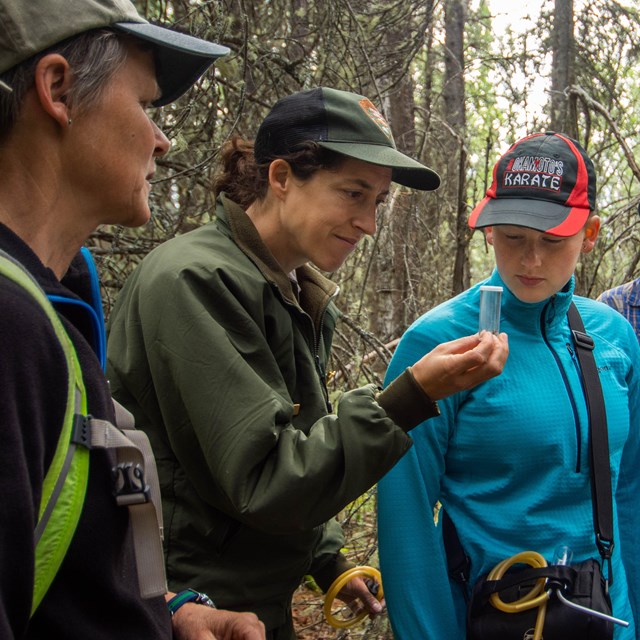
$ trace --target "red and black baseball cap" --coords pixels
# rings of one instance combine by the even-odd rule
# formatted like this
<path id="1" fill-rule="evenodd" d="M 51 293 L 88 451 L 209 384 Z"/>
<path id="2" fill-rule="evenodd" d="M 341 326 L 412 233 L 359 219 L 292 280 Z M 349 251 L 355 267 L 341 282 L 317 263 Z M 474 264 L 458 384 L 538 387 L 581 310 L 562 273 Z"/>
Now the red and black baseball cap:
<path id="1" fill-rule="evenodd" d="M 468 224 L 472 229 L 504 224 L 526 227 L 558 236 L 571 236 L 580 231 L 596 207 L 596 177 L 593 163 L 579 143 L 566 135 L 553 132 L 533 133 L 517 142 L 499 159 L 494 168 L 492 183 L 484 199 L 473 209 Z"/>
<path id="2" fill-rule="evenodd" d="M 353 158 L 392 169 L 392 180 L 402 185 L 421 190 L 434 190 L 440 185 L 440 178 L 436 172 L 397 150 L 390 127 L 380 112 L 368 98 L 354 93 L 323 87 L 319 87 L 292 94 L 283 98 L 276 103 L 260 126 L 254 144 L 254 152 L 257 163 L 262 164 L 297 150 L 302 143 L 312 141 L 322 147 Z"/>

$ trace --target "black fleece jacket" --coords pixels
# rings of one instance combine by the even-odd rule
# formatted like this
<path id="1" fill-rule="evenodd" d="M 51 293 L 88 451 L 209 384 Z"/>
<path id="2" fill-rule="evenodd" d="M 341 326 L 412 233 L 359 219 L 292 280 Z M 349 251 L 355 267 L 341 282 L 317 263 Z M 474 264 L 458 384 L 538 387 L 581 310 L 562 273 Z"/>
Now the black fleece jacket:
<path id="1" fill-rule="evenodd" d="M 112 495 L 109 457 L 104 451 L 91 451 L 89 482 L 83 510 L 78 527 L 58 574 L 33 618 L 29 621 L 34 575 L 34 532 L 44 476 L 52 459 L 64 416 L 67 379 L 65 357 L 51 326 L 39 305 L 16 284 L 0 276 L 0 633 L 1 639 L 138 640 L 171 639 L 171 626 L 164 599 L 141 600 L 139 593 L 127 510 L 116 506 Z M 90 326 L 77 306 L 63 305 L 62 321 L 76 347 L 88 396 L 89 413 L 97 417 L 113 420 L 109 389 L 99 363 L 88 341 Z M 0 247 L 23 264 L 47 293 L 78 299 L 73 290 L 84 289 L 89 285 L 80 260 L 74 261 L 62 283 L 12 231 L 0 224 Z"/>

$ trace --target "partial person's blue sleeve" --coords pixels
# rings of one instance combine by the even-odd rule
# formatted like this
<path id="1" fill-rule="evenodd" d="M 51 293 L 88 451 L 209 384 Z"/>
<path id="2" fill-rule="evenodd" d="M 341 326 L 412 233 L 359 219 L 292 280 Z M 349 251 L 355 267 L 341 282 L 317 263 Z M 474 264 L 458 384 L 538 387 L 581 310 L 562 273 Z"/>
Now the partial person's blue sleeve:
<path id="1" fill-rule="evenodd" d="M 615 309 L 620 313 L 624 311 L 622 303 L 622 299 L 619 295 L 615 295 L 619 288 L 614 288 L 616 289 L 611 289 L 604 292 L 597 298 L 597 300 Z"/>
<path id="2" fill-rule="evenodd" d="M 453 402 L 438 402 L 442 415 L 425 422 L 411 432 L 415 444 L 384 478 L 378 483 L 378 526 L 380 563 L 387 607 L 396 640 L 459 640 L 465 637 L 462 594 L 454 594 L 448 578 L 440 528 L 435 526 L 433 510 L 439 495 L 440 479 L 444 471 L 444 461 L 452 415 Z M 391 362 L 386 378 L 387 384 L 436 345 L 415 327 L 408 331 L 402 339 Z"/>
<path id="3" fill-rule="evenodd" d="M 633 610 L 636 629 L 640 629 L 640 544 L 638 544 L 638 535 L 640 531 L 640 349 L 630 327 L 629 352 L 631 367 L 628 381 L 630 422 L 629 436 L 623 451 L 616 495 L 619 522 L 620 548 L 628 582 L 629 594 L 629 601 Z"/>

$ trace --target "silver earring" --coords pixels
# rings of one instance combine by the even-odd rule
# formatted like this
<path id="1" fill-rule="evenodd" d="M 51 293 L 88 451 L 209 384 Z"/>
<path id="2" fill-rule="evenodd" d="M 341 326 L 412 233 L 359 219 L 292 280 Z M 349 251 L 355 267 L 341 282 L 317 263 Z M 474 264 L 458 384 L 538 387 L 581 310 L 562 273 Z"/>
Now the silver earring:
<path id="1" fill-rule="evenodd" d="M 72 124 L 72 119 L 70 118 L 68 118 L 68 126 L 71 126 Z"/>

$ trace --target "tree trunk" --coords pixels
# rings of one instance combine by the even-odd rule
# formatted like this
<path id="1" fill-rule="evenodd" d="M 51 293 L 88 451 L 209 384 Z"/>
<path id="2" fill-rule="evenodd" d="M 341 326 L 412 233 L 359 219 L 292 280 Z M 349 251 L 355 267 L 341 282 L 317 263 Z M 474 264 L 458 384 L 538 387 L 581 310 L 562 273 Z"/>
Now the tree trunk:
<path id="1" fill-rule="evenodd" d="M 457 294 L 469 286 L 468 248 L 469 235 L 467 227 L 466 186 L 466 166 L 467 162 L 464 69 L 464 32 L 466 16 L 466 0 L 448 0 L 445 4 L 445 81 L 443 94 L 445 107 L 445 117 L 449 127 L 450 134 L 447 138 L 448 155 L 449 159 L 447 170 L 445 189 L 452 211 L 452 226 L 455 230 L 455 254 L 452 281 L 452 293 Z"/>
<path id="2" fill-rule="evenodd" d="M 550 122 L 550 130 L 561 132 L 577 139 L 577 125 L 576 100 L 570 100 L 565 92 L 574 82 L 575 47 L 574 38 L 574 23 L 573 0 L 555 0 L 555 7 L 552 38 L 552 56 Z"/>
<path id="3" fill-rule="evenodd" d="M 384 209 L 383 216 L 379 216 L 379 233 L 377 249 L 372 258 L 371 276 L 375 295 L 369 304 L 371 315 L 371 331 L 382 339 L 389 339 L 400 335 L 407 327 L 407 315 L 405 302 L 407 294 L 407 281 L 410 276 L 411 265 L 407 255 L 407 248 L 412 243 L 409 237 L 410 221 L 413 208 L 413 199 L 409 193 L 404 193 L 399 197 L 394 199 L 392 207 Z M 406 74 L 400 81 L 385 100 L 385 110 L 398 149 L 409 156 L 415 157 L 416 152 L 414 87 L 412 77 Z M 401 37 L 398 32 L 389 33 L 389 46 L 394 47 L 394 40 Z"/>

